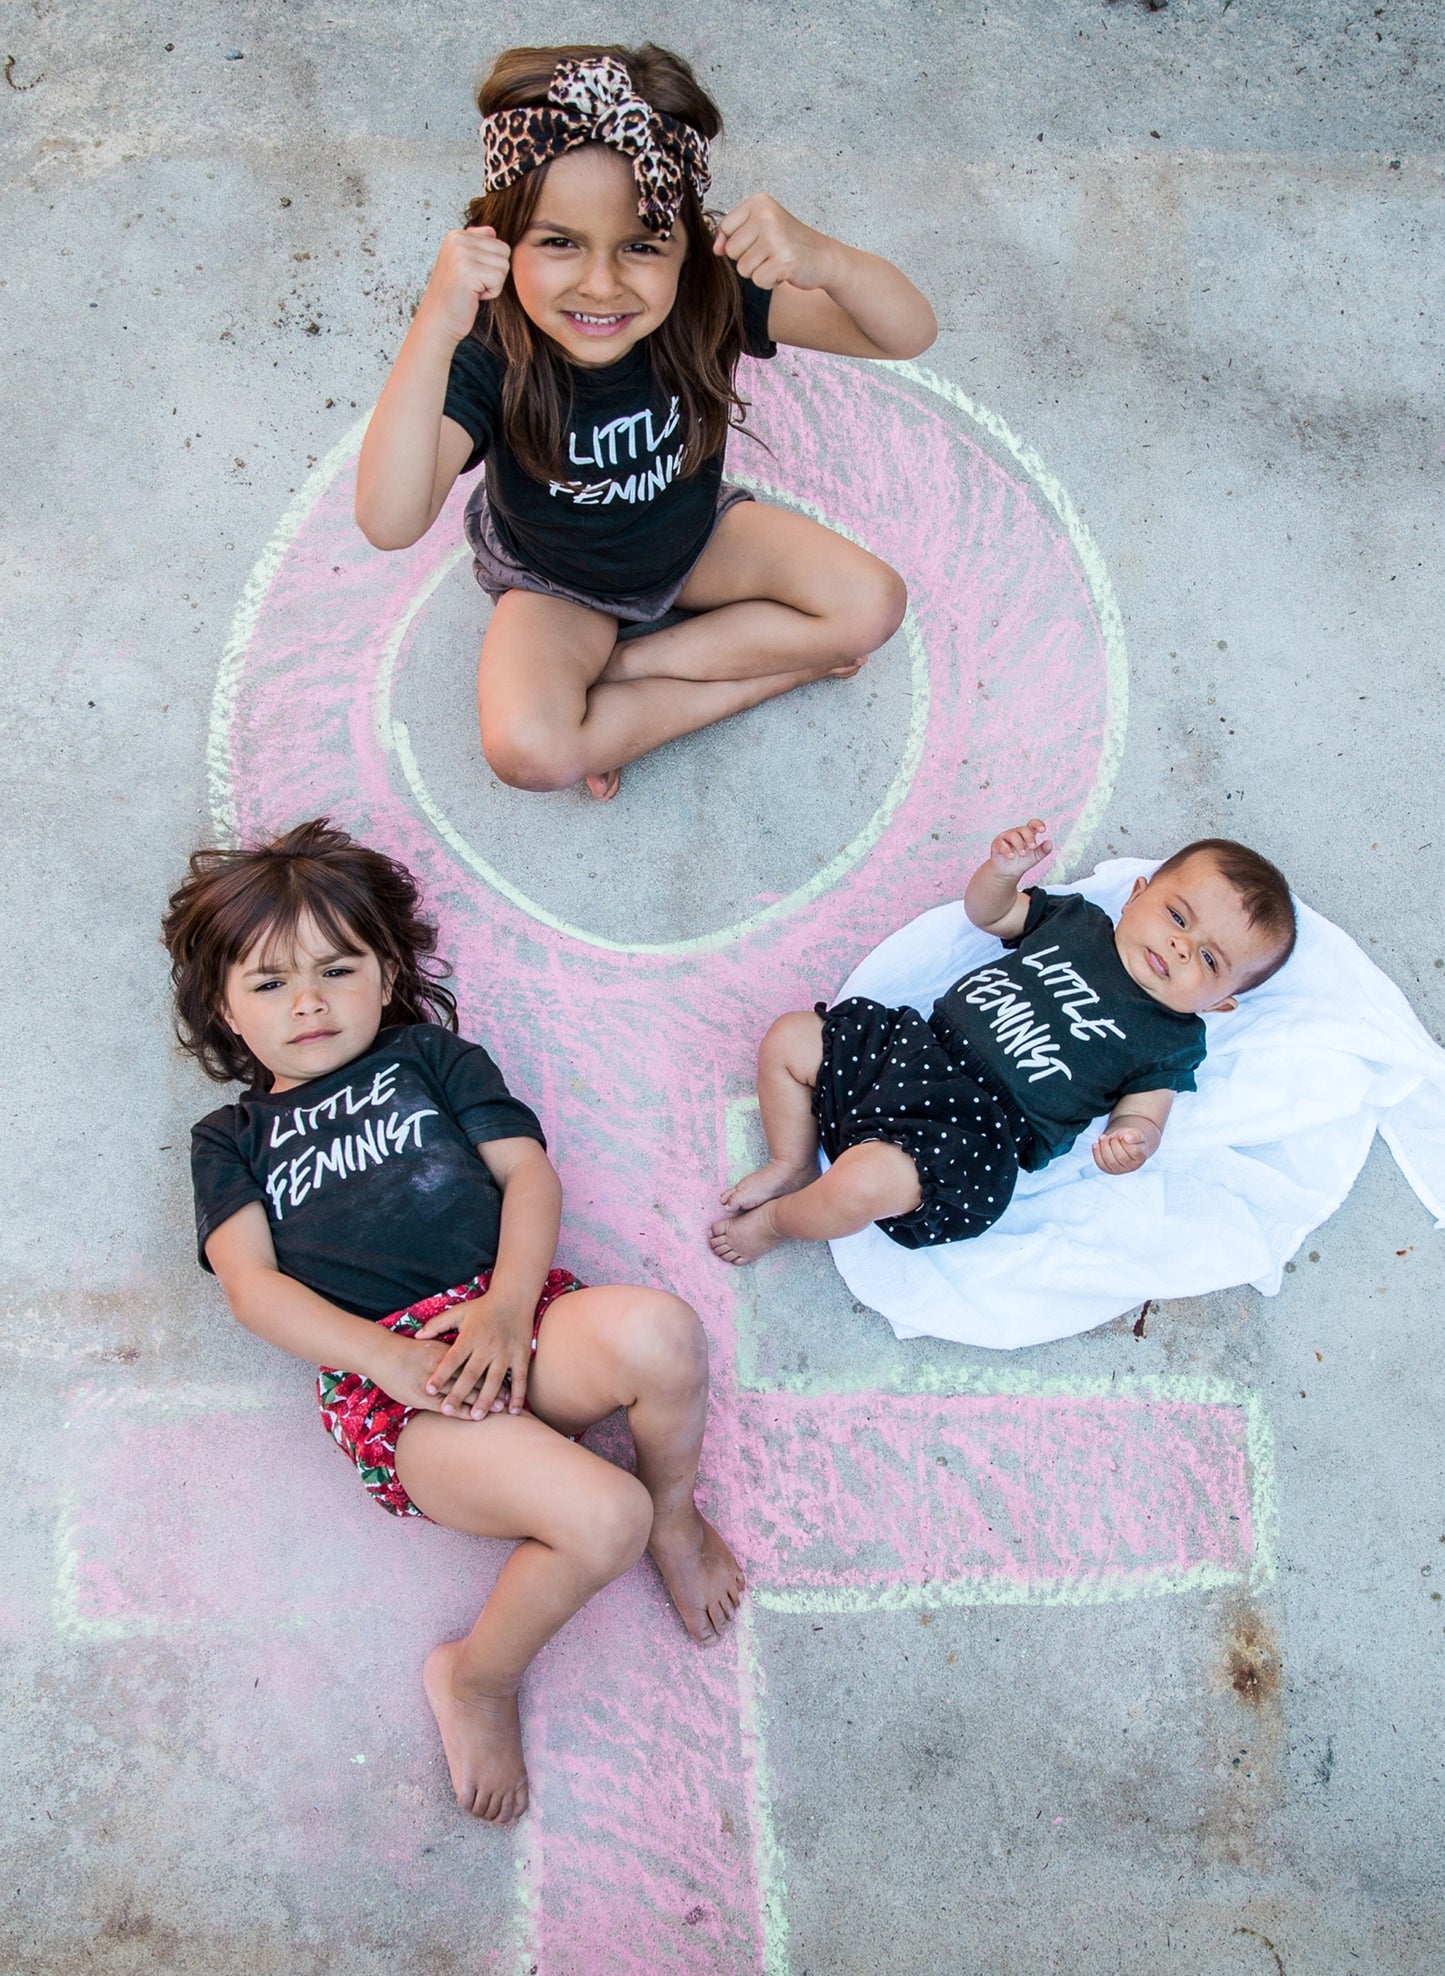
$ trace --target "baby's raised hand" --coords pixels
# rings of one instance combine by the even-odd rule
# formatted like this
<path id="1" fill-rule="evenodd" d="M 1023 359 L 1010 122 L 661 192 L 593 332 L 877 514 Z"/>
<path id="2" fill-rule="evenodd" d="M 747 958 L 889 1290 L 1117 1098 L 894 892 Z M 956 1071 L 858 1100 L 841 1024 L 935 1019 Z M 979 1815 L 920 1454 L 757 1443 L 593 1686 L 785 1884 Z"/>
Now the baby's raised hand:
<path id="1" fill-rule="evenodd" d="M 1138 1170 L 1157 1148 L 1161 1138 L 1157 1132 L 1131 1125 L 1108 1128 L 1093 1145 L 1092 1154 L 1097 1167 L 1107 1175 L 1121 1176 Z"/>
<path id="2" fill-rule="evenodd" d="M 510 246 L 490 226 L 450 230 L 444 237 L 418 313 L 424 313 L 458 343 L 473 329 L 480 302 L 495 300 L 504 287 L 510 264 Z"/>
<path id="3" fill-rule="evenodd" d="M 826 288 L 837 245 L 831 238 L 804 225 L 766 193 L 750 195 L 717 222 L 713 253 L 731 257 L 741 274 L 762 289 L 772 290 L 784 282 L 801 289 Z"/>
<path id="4" fill-rule="evenodd" d="M 990 845 L 990 866 L 1000 878 L 1016 881 L 1047 857 L 1053 849 L 1051 840 L 1045 833 L 1045 823 L 1040 819 L 1032 819 L 1026 824 L 1000 833 Z"/>

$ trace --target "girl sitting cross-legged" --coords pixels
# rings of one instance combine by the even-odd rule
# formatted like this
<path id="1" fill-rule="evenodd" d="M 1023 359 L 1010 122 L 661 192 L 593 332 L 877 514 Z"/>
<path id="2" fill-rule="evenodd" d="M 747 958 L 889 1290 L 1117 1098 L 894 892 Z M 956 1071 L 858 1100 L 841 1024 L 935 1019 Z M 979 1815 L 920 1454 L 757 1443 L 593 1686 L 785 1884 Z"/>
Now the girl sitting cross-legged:
<path id="1" fill-rule="evenodd" d="M 758 503 L 722 478 L 726 440 L 745 412 L 735 377 L 741 356 L 772 357 L 778 342 L 863 358 L 911 358 L 932 343 L 936 326 L 928 301 L 891 263 L 816 232 L 759 192 L 717 218 L 705 213 L 709 140 L 722 131 L 718 108 L 680 57 L 650 46 L 518 48 L 501 55 L 479 90 L 485 176 L 464 228 L 449 233 L 372 419 L 359 459 L 356 516 L 377 548 L 407 548 L 432 526 L 458 475 L 486 463 L 465 515 L 478 580 L 496 602 L 479 661 L 481 746 L 495 774 L 515 787 L 550 791 L 584 780 L 597 798 L 615 795 L 622 766 L 664 743 L 827 674 L 846 678 L 899 627 L 907 601 L 901 578 L 864 549 L 802 514 Z"/>

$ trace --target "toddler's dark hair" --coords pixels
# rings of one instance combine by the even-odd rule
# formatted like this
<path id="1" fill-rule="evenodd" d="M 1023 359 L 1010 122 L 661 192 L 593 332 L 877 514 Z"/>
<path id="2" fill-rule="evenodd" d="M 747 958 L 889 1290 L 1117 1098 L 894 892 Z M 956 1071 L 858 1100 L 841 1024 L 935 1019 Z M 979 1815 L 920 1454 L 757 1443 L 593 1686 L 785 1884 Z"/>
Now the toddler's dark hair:
<path id="1" fill-rule="evenodd" d="M 222 1012 L 227 971 L 265 937 L 283 951 L 307 914 L 342 953 L 363 944 L 396 973 L 381 1023 L 432 1022 L 457 1030 L 456 999 L 442 983 L 452 970 L 435 956 L 437 927 L 421 915 L 421 887 L 401 863 L 357 842 L 321 817 L 247 849 L 200 849 L 189 859 L 189 876 L 173 894 L 162 922 L 162 940 L 170 956 L 178 1042 L 213 1080 L 269 1086 L 270 1075 L 226 1021 Z"/>
<path id="2" fill-rule="evenodd" d="M 1191 843 L 1169 857 L 1156 869 L 1155 877 L 1178 867 L 1196 854 L 1208 857 L 1239 898 L 1250 924 L 1273 944 L 1272 955 L 1242 983 L 1240 993 L 1259 986 L 1282 968 L 1293 952 L 1297 936 L 1297 921 L 1289 884 L 1279 869 L 1261 854 L 1233 840 L 1208 838 Z"/>
<path id="3" fill-rule="evenodd" d="M 733 379 L 745 343 L 740 287 L 731 262 L 712 253 L 713 230 L 690 180 L 685 183 L 678 219 L 687 243 L 674 308 L 647 340 L 657 382 L 680 399 L 686 438 L 682 470 L 686 477 L 724 446 L 731 426 L 743 427 L 746 408 Z M 573 393 L 567 359 L 526 317 L 509 276 L 499 298 L 481 307 L 473 334 L 503 357 L 502 423 L 508 445 L 525 472 L 542 481 L 576 479 L 562 453 Z M 685 59 L 647 42 L 632 50 L 616 45 L 517 47 L 501 54 L 475 93 L 480 114 L 545 104 L 557 63 L 611 57 L 627 68 L 634 91 L 655 109 L 693 127 L 709 141 L 722 134 L 722 114 Z M 465 214 L 466 226 L 491 225 L 499 238 L 514 246 L 530 224 L 549 166 L 543 164 L 502 189 L 472 199 Z"/>

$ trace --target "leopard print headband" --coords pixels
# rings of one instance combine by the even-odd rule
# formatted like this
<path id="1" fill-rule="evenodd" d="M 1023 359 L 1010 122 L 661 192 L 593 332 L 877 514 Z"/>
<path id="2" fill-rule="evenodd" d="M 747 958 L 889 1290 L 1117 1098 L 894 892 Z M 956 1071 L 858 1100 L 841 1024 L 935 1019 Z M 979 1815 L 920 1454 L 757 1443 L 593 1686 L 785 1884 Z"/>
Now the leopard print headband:
<path id="1" fill-rule="evenodd" d="M 601 143 L 630 157 L 639 192 L 637 213 L 651 231 L 666 236 L 674 226 L 688 179 L 701 200 L 710 185 L 707 142 L 692 126 L 656 110 L 633 90 L 629 72 L 613 57 L 560 61 L 553 75 L 546 104 L 496 112 L 483 118 L 484 192 L 498 191 L 567 151 L 589 143 Z"/>

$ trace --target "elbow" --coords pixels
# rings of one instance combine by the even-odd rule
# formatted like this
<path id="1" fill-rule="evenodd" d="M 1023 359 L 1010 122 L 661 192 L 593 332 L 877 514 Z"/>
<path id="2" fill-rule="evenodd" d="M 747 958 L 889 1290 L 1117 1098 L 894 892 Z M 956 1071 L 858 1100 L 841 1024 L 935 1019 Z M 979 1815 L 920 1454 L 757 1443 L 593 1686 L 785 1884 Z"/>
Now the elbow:
<path id="1" fill-rule="evenodd" d="M 893 354 L 900 359 L 911 359 L 922 355 L 935 343 L 938 333 L 937 319 L 930 305 L 923 301 L 921 315 L 911 327 L 912 332 L 902 347 Z"/>
<path id="2" fill-rule="evenodd" d="M 375 514 L 358 498 L 355 510 L 355 519 L 362 534 L 373 548 L 383 551 L 393 551 L 411 547 L 426 530 L 409 530 L 398 525 L 395 519 Z"/>

